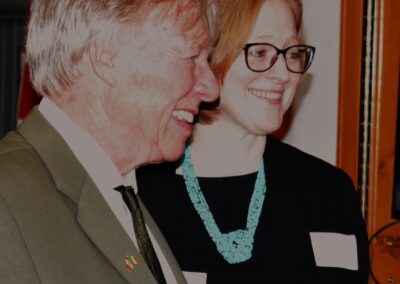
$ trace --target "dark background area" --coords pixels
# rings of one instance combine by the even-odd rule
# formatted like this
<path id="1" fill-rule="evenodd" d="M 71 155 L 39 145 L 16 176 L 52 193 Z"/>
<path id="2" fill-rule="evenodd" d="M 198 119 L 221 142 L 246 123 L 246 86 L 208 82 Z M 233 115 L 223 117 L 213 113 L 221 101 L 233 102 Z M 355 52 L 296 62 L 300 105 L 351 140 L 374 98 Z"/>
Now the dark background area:
<path id="1" fill-rule="evenodd" d="M 1 12 L 6 11 L 24 11 L 27 9 L 29 0 L 1 0 L 0 3 L 0 10 Z"/>
<path id="2" fill-rule="evenodd" d="M 15 128 L 17 123 L 16 119 L 21 71 L 21 55 L 23 51 L 25 29 L 24 28 L 28 11 L 28 0 L 0 0 L 0 139 L 8 131 Z"/>

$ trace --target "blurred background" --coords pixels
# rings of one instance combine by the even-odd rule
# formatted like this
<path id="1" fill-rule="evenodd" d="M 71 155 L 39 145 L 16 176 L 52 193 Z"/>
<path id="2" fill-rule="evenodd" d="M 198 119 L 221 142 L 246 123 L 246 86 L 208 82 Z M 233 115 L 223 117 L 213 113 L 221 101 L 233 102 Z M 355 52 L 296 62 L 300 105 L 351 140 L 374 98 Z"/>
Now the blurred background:
<path id="1" fill-rule="evenodd" d="M 9 130 L 15 128 L 17 121 L 17 108 L 18 104 L 21 74 L 23 48 L 24 44 L 24 29 L 28 8 L 28 0 L 0 0 L 0 138 Z"/>

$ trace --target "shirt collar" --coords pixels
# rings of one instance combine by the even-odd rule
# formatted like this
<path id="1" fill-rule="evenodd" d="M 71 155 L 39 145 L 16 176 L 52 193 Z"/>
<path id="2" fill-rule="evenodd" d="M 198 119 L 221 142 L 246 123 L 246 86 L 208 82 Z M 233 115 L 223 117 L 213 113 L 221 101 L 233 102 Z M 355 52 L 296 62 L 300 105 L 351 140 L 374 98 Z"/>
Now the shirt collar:
<path id="1" fill-rule="evenodd" d="M 100 190 L 113 188 L 122 184 L 131 185 L 136 189 L 136 179 L 134 170 L 127 174 L 125 180 L 119 172 L 116 166 L 108 155 L 90 135 L 81 128 L 67 115 L 48 98 L 44 96 L 39 106 L 39 110 L 42 114 L 56 130 L 60 134 L 76 157 L 88 173 Z"/>

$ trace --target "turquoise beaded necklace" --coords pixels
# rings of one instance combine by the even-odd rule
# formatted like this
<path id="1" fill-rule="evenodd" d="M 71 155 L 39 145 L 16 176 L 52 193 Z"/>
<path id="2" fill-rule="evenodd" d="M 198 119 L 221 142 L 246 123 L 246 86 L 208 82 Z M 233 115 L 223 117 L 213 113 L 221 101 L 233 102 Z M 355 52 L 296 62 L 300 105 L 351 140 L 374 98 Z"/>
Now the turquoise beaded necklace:
<path id="1" fill-rule="evenodd" d="M 237 230 L 223 234 L 216 223 L 199 185 L 199 183 L 194 172 L 190 152 L 190 147 L 186 146 L 182 166 L 184 180 L 188 194 L 193 205 L 203 222 L 208 233 L 216 245 L 218 251 L 224 258 L 227 262 L 231 264 L 243 262 L 251 258 L 252 254 L 254 240 L 254 236 L 258 223 L 265 197 L 266 187 L 263 159 L 261 159 L 256 180 L 254 189 L 249 206 L 246 226 L 246 230 Z"/>

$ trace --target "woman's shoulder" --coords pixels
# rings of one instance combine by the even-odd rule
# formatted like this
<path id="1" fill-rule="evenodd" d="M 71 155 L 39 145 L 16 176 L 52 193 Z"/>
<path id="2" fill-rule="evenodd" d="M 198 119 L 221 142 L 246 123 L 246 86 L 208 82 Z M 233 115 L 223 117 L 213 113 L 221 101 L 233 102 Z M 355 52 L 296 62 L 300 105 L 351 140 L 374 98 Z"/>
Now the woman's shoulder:
<path id="1" fill-rule="evenodd" d="M 344 171 L 329 163 L 319 158 L 309 154 L 293 146 L 278 140 L 272 137 L 268 137 L 266 149 L 264 154 L 264 158 L 267 169 L 271 172 L 271 176 L 279 176 L 301 185 L 306 183 L 310 190 L 315 189 L 320 190 L 320 187 L 336 189 L 339 188 L 354 188 L 351 179 Z"/>
<path id="2" fill-rule="evenodd" d="M 271 163 L 279 163 L 285 166 L 285 168 L 291 168 L 294 170 L 299 171 L 309 172 L 310 168 L 324 172 L 331 173 L 339 174 L 340 173 L 345 174 L 342 170 L 331 164 L 317 157 L 303 151 L 291 145 L 276 139 L 269 135 L 265 152 L 264 153 L 264 158 L 268 160 Z"/>

